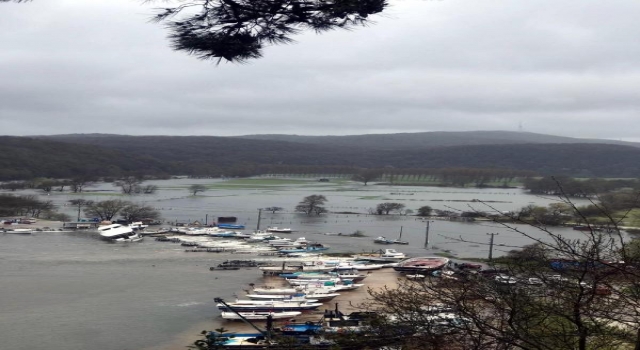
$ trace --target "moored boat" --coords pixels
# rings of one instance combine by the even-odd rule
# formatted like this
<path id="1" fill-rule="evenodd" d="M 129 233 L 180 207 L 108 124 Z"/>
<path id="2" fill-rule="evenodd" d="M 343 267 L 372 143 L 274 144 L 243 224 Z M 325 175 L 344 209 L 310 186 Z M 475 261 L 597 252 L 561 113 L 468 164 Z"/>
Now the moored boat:
<path id="1" fill-rule="evenodd" d="M 270 315 L 273 320 L 280 319 L 289 319 L 300 315 L 302 313 L 299 311 L 293 311 L 271 312 L 241 312 L 237 313 L 228 311 L 224 311 L 220 313 L 222 318 L 228 320 L 242 320 L 242 318 L 250 320 L 266 320 Z M 238 314 L 239 314 L 243 317 L 241 318 Z"/>
<path id="2" fill-rule="evenodd" d="M 381 244 L 392 244 L 395 243 L 391 240 L 390 240 L 383 236 L 380 236 L 375 239 L 374 238 L 374 243 Z"/>
<path id="3" fill-rule="evenodd" d="M 272 227 L 268 227 L 267 230 L 268 232 L 279 233 L 291 233 L 293 232 L 291 228 L 286 228 Z"/>
<path id="4" fill-rule="evenodd" d="M 449 261 L 449 259 L 444 257 L 414 257 L 416 258 L 411 258 L 401 261 L 398 265 L 393 267 L 396 271 L 413 273 L 416 274 L 423 274 L 423 272 L 428 272 L 440 269 L 446 265 Z"/>
<path id="5" fill-rule="evenodd" d="M 263 301 L 247 300 L 243 301 L 241 300 L 231 303 L 218 303 L 216 306 L 223 311 L 230 311 L 231 308 L 238 312 L 243 311 L 299 311 L 316 309 L 322 305 L 322 303 L 316 302 L 301 301 L 297 302 L 277 301 Z"/>

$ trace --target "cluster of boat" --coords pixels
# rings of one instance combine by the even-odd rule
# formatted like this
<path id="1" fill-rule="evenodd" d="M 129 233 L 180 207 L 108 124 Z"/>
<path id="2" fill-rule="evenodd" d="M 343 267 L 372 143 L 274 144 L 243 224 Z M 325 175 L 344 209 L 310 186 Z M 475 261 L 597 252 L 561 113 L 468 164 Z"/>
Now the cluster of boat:
<path id="1" fill-rule="evenodd" d="M 223 249 L 226 251 L 232 251 L 236 253 L 269 253 L 273 255 L 280 254 L 284 255 L 302 253 L 311 253 L 320 252 L 329 249 L 329 246 L 320 243 L 308 241 L 304 236 L 296 239 L 279 237 L 268 231 L 255 231 L 251 233 L 247 233 L 218 227 L 205 227 L 203 228 L 176 228 L 171 231 L 178 234 L 174 236 L 163 236 L 158 238 L 164 241 L 179 242 L 186 246 L 191 246 L 197 249 Z M 228 238 L 222 240 L 217 238 Z"/>

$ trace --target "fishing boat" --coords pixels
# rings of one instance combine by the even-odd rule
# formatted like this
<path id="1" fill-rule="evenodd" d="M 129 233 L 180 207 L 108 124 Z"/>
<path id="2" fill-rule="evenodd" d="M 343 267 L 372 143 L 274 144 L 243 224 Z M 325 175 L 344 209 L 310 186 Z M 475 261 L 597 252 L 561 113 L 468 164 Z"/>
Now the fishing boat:
<path id="1" fill-rule="evenodd" d="M 294 301 L 290 302 L 286 301 L 267 301 L 245 300 L 240 300 L 232 303 L 219 303 L 215 306 L 222 311 L 230 311 L 230 308 L 239 312 L 244 311 L 264 311 L 268 312 L 283 311 L 295 311 L 312 310 L 316 309 L 323 304 L 318 302 L 298 301 Z"/>
<path id="2" fill-rule="evenodd" d="M 221 318 L 228 320 L 242 320 L 242 318 L 249 320 L 266 320 L 270 315 L 273 320 L 282 319 L 289 319 L 301 315 L 301 311 L 293 311 L 271 312 L 242 312 L 236 313 L 234 312 L 225 311 L 221 312 Z"/>
<path id="3" fill-rule="evenodd" d="M 273 301 L 282 300 L 291 300 L 296 298 L 300 298 L 300 300 L 305 300 L 313 302 L 324 302 L 333 299 L 341 294 L 335 293 L 317 293 L 312 290 L 308 292 L 302 291 L 298 293 L 289 295 L 269 294 L 247 294 L 247 297 L 252 300 L 269 300 Z"/>
<path id="4" fill-rule="evenodd" d="M 108 225 L 103 225 L 98 227 L 98 231 L 101 237 L 111 242 L 137 242 L 142 240 L 144 238 L 138 232 L 134 231 L 131 227 L 118 224 L 110 224 Z"/>
<path id="5" fill-rule="evenodd" d="M 398 265 L 393 267 L 396 271 L 413 273 L 416 274 L 426 274 L 423 272 L 429 273 L 429 272 L 443 268 L 449 261 L 449 259 L 444 257 L 418 257 L 414 258 L 411 258 L 401 261 Z"/>

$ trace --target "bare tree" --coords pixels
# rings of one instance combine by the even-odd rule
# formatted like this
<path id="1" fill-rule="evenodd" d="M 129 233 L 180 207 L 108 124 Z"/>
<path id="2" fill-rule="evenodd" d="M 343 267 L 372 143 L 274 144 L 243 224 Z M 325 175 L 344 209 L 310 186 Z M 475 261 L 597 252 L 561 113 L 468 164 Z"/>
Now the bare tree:
<path id="1" fill-rule="evenodd" d="M 140 192 L 140 185 L 142 184 L 142 180 L 138 177 L 134 176 L 126 176 L 114 182 L 114 186 L 117 186 L 121 188 L 122 193 L 127 194 L 134 194 Z"/>
<path id="2" fill-rule="evenodd" d="M 93 204 L 93 201 L 84 199 L 76 199 L 72 200 L 69 200 L 69 203 L 74 206 L 77 206 L 77 220 L 80 221 L 81 215 L 81 211 L 83 207 L 89 206 Z"/>
<path id="3" fill-rule="evenodd" d="M 203 192 L 207 190 L 207 188 L 205 185 L 199 184 L 191 184 L 193 185 L 189 186 L 189 191 L 195 196 L 196 196 L 198 192 Z"/>
<path id="4" fill-rule="evenodd" d="M 148 206 L 133 204 L 128 204 L 120 211 L 120 215 L 129 222 L 142 221 L 140 220 L 147 219 L 155 221 L 160 218 L 160 213 L 152 207 Z"/>
<path id="5" fill-rule="evenodd" d="M 405 205 L 401 203 L 389 202 L 384 202 L 386 203 L 381 203 L 377 205 L 376 209 L 376 213 L 379 215 L 383 215 L 381 214 L 387 215 L 391 212 L 394 211 L 401 212 L 405 207 Z"/>
<path id="6" fill-rule="evenodd" d="M 378 170 L 374 169 L 364 169 L 353 175 L 352 180 L 356 181 L 361 182 L 366 186 L 368 183 L 381 177 L 382 176 L 382 172 Z"/>
<path id="7" fill-rule="evenodd" d="M 609 231 L 587 230 L 581 239 L 568 239 L 541 225 L 532 225 L 539 232 L 531 234 L 503 220 L 494 221 L 531 240 L 534 244 L 511 253 L 500 261 L 499 270 L 487 270 L 479 274 L 459 273 L 447 278 L 430 278 L 420 282 L 401 280 L 399 288 L 370 292 L 377 309 L 393 316 L 374 329 L 372 336 L 381 339 L 393 339 L 395 345 L 422 344 L 422 349 L 437 348 L 444 335 L 450 349 L 538 349 L 542 350 L 563 349 L 605 349 L 640 348 L 640 333 L 637 326 L 640 321 L 640 279 L 637 247 L 629 246 L 617 226 L 622 219 L 602 209 L 601 215 L 608 218 L 613 229 Z M 561 201 L 580 216 L 580 210 L 565 196 Z M 461 237 L 460 242 L 471 242 Z M 583 216 L 585 223 L 590 221 Z"/>
<path id="8" fill-rule="evenodd" d="M 276 206 L 273 206 L 271 207 L 264 208 L 264 210 L 273 212 L 271 213 L 273 214 L 277 213 L 276 212 L 284 210 L 284 208 Z"/>
<path id="9" fill-rule="evenodd" d="M 130 204 L 129 202 L 120 200 L 105 200 L 107 201 L 94 202 L 89 205 L 87 205 L 84 211 L 86 216 L 97 217 L 103 220 L 110 221 L 123 209 Z"/>

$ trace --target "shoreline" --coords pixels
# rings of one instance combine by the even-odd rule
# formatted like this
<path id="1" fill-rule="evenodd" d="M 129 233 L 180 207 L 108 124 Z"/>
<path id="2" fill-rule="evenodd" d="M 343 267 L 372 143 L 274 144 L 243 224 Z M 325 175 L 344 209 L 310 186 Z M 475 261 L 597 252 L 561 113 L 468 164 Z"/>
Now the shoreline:
<path id="1" fill-rule="evenodd" d="M 317 321 L 321 319 L 325 310 L 334 310 L 337 302 L 340 311 L 346 314 L 355 311 L 362 311 L 358 306 L 367 301 L 369 296 L 368 290 L 378 290 L 386 287 L 393 288 L 397 287 L 400 274 L 391 268 L 370 271 L 363 281 L 365 285 L 355 290 L 343 292 L 338 297 L 326 302 L 319 309 L 304 313 L 294 319 L 296 322 Z M 255 329 L 241 321 L 230 321 L 222 319 L 219 314 L 191 326 L 186 330 L 178 334 L 169 342 L 145 348 L 142 350 L 182 350 L 202 338 L 200 333 L 204 330 L 209 331 L 223 327 L 230 332 L 241 333 L 254 333 Z M 257 279 L 255 284 L 256 288 L 264 286 L 277 287 L 288 286 L 282 278 L 262 276 Z M 273 327 L 280 327 L 290 320 L 276 320 Z M 238 299 L 244 299 L 244 291 L 240 290 L 238 294 Z M 264 322 L 259 321 L 254 323 L 259 327 L 264 327 Z"/>

